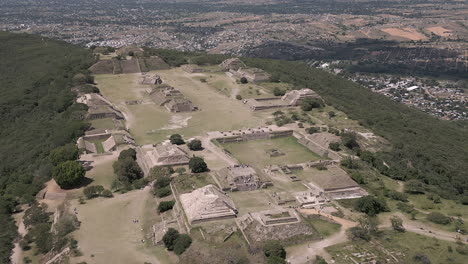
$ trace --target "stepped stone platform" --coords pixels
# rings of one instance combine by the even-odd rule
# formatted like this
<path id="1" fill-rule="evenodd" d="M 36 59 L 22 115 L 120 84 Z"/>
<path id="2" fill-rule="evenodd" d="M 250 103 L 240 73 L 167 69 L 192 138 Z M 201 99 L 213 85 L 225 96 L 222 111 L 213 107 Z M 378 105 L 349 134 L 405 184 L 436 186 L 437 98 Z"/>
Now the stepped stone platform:
<path id="1" fill-rule="evenodd" d="M 180 201 L 190 224 L 195 224 L 210 221 L 232 218 L 236 217 L 238 212 L 232 200 L 216 187 L 212 184 L 199 188 L 189 193 L 181 194 L 180 197 Z"/>

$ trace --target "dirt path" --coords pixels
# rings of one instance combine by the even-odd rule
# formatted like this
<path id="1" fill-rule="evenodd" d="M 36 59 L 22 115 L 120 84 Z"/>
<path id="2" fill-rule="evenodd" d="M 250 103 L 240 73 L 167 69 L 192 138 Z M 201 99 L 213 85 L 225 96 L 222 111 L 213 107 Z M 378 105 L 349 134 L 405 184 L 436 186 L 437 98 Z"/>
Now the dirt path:
<path id="1" fill-rule="evenodd" d="M 342 225 L 339 232 L 333 235 L 322 240 L 296 246 L 287 249 L 288 253 L 287 262 L 296 264 L 303 263 L 307 263 L 314 259 L 318 255 L 322 256 L 324 259 L 330 263 L 332 260 L 331 256 L 326 252 L 325 248 L 333 245 L 345 242 L 348 240 L 346 233 L 348 229 L 357 225 L 357 223 L 341 218 L 330 215 L 319 211 L 314 209 L 300 209 L 299 212 L 309 215 L 320 215 L 328 218 Z"/>
<path id="2" fill-rule="evenodd" d="M 19 245 L 19 241 L 14 244 L 14 248 L 12 252 L 12 254 L 10 258 L 12 264 L 17 264 L 21 263 L 21 259 L 23 251 Z M 23 237 L 26 235 L 27 231 L 23 222 L 24 211 L 14 216 L 16 224 L 18 228 L 18 232 L 21 237 Z"/>
<path id="3" fill-rule="evenodd" d="M 224 153 L 221 149 L 216 146 L 211 142 L 212 138 L 208 136 L 206 136 L 201 138 L 203 147 L 207 149 L 218 156 L 218 157 L 222 159 L 229 164 L 229 166 L 237 165 L 239 162 L 235 159 L 230 157 Z"/>
<path id="4" fill-rule="evenodd" d="M 407 218 L 404 214 L 398 212 L 391 215 L 396 215 L 403 219 L 403 225 L 407 231 L 416 233 L 427 236 L 432 237 L 443 240 L 452 242 L 456 242 L 458 236 L 463 243 L 467 244 L 468 236 L 435 228 L 426 224 L 416 221 Z M 388 218 L 382 220 L 382 225 L 381 223 L 380 228 L 391 228 L 391 224 Z"/>

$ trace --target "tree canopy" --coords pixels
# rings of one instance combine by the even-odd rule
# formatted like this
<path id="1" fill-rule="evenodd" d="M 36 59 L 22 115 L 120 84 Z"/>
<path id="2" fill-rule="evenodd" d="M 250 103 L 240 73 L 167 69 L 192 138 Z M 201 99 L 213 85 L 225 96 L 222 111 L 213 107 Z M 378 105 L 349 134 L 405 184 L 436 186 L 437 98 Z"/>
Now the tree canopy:
<path id="1" fill-rule="evenodd" d="M 81 183 L 85 176 L 85 170 L 81 164 L 76 161 L 67 161 L 59 164 L 53 169 L 52 174 L 54 179 L 61 188 L 71 188 L 75 187 Z"/>

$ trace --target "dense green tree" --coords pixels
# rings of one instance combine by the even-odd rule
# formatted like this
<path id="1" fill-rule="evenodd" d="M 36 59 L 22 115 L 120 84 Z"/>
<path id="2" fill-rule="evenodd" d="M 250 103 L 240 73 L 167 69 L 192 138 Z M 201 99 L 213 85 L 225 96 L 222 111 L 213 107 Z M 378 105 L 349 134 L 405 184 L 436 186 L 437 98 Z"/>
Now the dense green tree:
<path id="1" fill-rule="evenodd" d="M 189 167 L 193 173 L 199 173 L 208 171 L 208 167 L 203 158 L 194 156 L 194 157 L 191 158 L 189 162 Z"/>
<path id="2" fill-rule="evenodd" d="M 171 201 L 161 201 L 158 206 L 158 210 L 160 213 L 163 212 L 167 211 L 172 209 L 175 204 L 175 201 L 173 200 L 169 200 Z"/>
<path id="3" fill-rule="evenodd" d="M 173 250 L 176 255 L 180 255 L 188 248 L 189 248 L 192 242 L 192 240 L 190 236 L 186 234 L 179 234 L 177 238 L 175 239 L 174 244 Z"/>
<path id="4" fill-rule="evenodd" d="M 79 151 L 75 144 L 70 143 L 56 148 L 50 152 L 49 157 L 53 165 L 58 165 L 58 164 L 66 161 L 70 161 L 77 160 L 79 157 Z"/>
<path id="5" fill-rule="evenodd" d="M 166 176 L 167 177 L 163 177 L 159 178 L 154 182 L 153 187 L 157 189 L 167 187 L 169 186 L 172 180 L 171 178 Z"/>
<path id="6" fill-rule="evenodd" d="M 165 197 L 170 195 L 172 192 L 171 188 L 168 185 L 167 187 L 159 188 L 154 190 L 154 195 L 155 195 L 159 198 Z"/>
<path id="7" fill-rule="evenodd" d="M 302 101 L 300 104 L 301 109 L 304 111 L 310 111 L 315 108 L 321 108 L 323 105 L 321 100 L 320 99 L 312 98 L 307 98 L 303 100 Z"/>
<path id="8" fill-rule="evenodd" d="M 190 150 L 195 151 L 203 150 L 202 143 L 200 140 L 196 139 L 189 141 L 187 145 L 188 146 Z"/>
<path id="9" fill-rule="evenodd" d="M 264 244 L 263 249 L 264 253 L 267 258 L 270 257 L 275 256 L 284 259 L 286 258 L 286 252 L 284 248 L 279 241 L 275 240 L 269 240 Z"/>
<path id="10" fill-rule="evenodd" d="M 350 133 L 342 133 L 341 136 L 341 140 L 343 145 L 349 149 L 353 150 L 355 149 L 359 149 L 360 147 L 356 139 L 356 137 L 354 134 Z"/>
<path id="11" fill-rule="evenodd" d="M 123 160 L 127 158 L 129 158 L 133 160 L 136 160 L 136 150 L 134 148 L 131 148 L 124 150 L 120 152 L 118 159 L 119 160 Z"/>
<path id="12" fill-rule="evenodd" d="M 75 187 L 81 183 L 85 176 L 85 170 L 82 165 L 78 162 L 74 161 L 67 161 L 59 164 L 52 170 L 52 175 L 54 179 L 61 188 L 70 188 Z"/>
<path id="13" fill-rule="evenodd" d="M 365 196 L 358 199 L 355 204 L 354 209 L 360 212 L 362 212 L 370 216 L 374 216 L 382 212 L 388 211 L 388 208 L 384 199 L 378 198 L 371 195 L 367 195 L 369 196 Z"/>
<path id="14" fill-rule="evenodd" d="M 186 144 L 185 143 L 185 142 L 180 134 L 174 134 L 170 136 L 170 140 L 171 144 L 180 145 Z"/>
<path id="15" fill-rule="evenodd" d="M 340 143 L 338 142 L 332 142 L 329 144 L 329 148 L 334 151 L 339 151 L 341 150 L 340 145 Z"/>
<path id="16" fill-rule="evenodd" d="M 136 161 L 132 159 L 127 157 L 126 159 L 116 161 L 113 165 L 114 173 L 118 176 L 118 180 L 124 182 L 130 183 L 143 177 L 143 172 Z"/>
<path id="17" fill-rule="evenodd" d="M 164 235 L 162 239 L 165 246 L 169 251 L 172 251 L 174 248 L 175 242 L 179 235 L 179 233 L 176 229 L 170 228 L 169 228 L 167 232 Z"/>
<path id="18" fill-rule="evenodd" d="M 286 91 L 277 87 L 276 86 L 273 90 L 273 94 L 276 96 L 281 96 L 285 95 Z"/>

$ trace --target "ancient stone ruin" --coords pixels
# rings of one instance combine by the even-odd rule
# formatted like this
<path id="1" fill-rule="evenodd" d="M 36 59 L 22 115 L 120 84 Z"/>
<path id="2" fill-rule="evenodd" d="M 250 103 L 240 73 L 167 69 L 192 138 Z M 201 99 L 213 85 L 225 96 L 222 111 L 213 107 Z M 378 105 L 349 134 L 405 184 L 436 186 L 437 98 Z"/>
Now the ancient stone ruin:
<path id="1" fill-rule="evenodd" d="M 224 168 L 216 172 L 216 176 L 221 184 L 223 191 L 249 191 L 256 190 L 263 187 L 266 187 L 267 183 L 261 180 L 254 169 L 250 166 L 241 164 L 242 165 L 236 165 Z"/>
<path id="2" fill-rule="evenodd" d="M 156 145 L 151 144 L 149 145 L 145 145 L 137 149 L 137 160 L 145 173 L 146 175 L 150 169 L 156 166 L 163 166 L 184 165 L 188 164 L 190 159 L 187 152 L 180 147 L 172 144 L 168 142 L 166 142 Z"/>
<path id="3" fill-rule="evenodd" d="M 244 100 L 243 102 L 252 110 L 255 111 L 259 110 L 280 108 L 289 107 L 295 107 L 299 105 L 304 99 L 309 98 L 316 98 L 320 99 L 320 96 L 311 89 L 306 88 L 299 90 L 293 90 L 288 92 L 280 98 L 276 97 L 270 98 L 261 98 Z"/>
<path id="4" fill-rule="evenodd" d="M 163 81 L 162 80 L 160 76 L 155 74 L 151 75 L 146 75 L 146 74 L 142 76 L 140 80 L 140 84 L 147 85 L 153 85 L 162 84 Z"/>
<path id="5" fill-rule="evenodd" d="M 236 58 L 231 58 L 226 60 L 225 60 L 219 65 L 222 70 L 224 71 L 228 71 L 232 70 L 236 71 L 242 68 L 246 68 L 246 66 L 240 59 Z"/>
<path id="6" fill-rule="evenodd" d="M 237 70 L 231 69 L 228 71 L 234 76 L 240 79 L 241 78 L 246 78 L 248 82 L 255 83 L 264 81 L 268 81 L 271 77 L 271 75 L 260 69 L 256 68 L 241 68 Z"/>
<path id="7" fill-rule="evenodd" d="M 183 70 L 188 73 L 201 73 L 205 72 L 205 70 L 201 68 L 197 65 L 193 64 L 186 64 L 181 66 L 182 70 Z"/>
<path id="8" fill-rule="evenodd" d="M 149 96 L 156 104 L 160 106 L 164 106 L 168 111 L 173 112 L 188 112 L 197 110 L 197 109 L 190 100 L 189 100 L 177 89 L 168 85 L 160 85 L 155 88 L 149 91 Z"/>
<path id="9" fill-rule="evenodd" d="M 232 200 L 227 196 L 223 192 L 213 185 L 208 185 L 201 188 L 199 188 L 189 193 L 181 194 L 180 197 L 180 201 L 190 224 L 195 224 L 203 222 L 211 221 L 230 218 L 235 218 L 238 212 Z"/>
<path id="10" fill-rule="evenodd" d="M 134 140 L 129 133 L 123 130 L 116 131 L 100 130 L 93 130 L 85 133 L 85 135 L 79 138 L 77 142 L 78 148 L 88 154 L 93 153 L 101 153 L 114 151 L 120 145 L 126 144 L 131 145 L 136 145 Z"/>
<path id="11" fill-rule="evenodd" d="M 86 94 L 78 98 L 76 102 L 86 104 L 88 107 L 88 112 L 85 117 L 85 119 L 90 120 L 108 118 L 121 119 L 125 119 L 122 113 L 113 107 L 113 105 L 101 95 L 96 93 L 92 93 L 90 94 Z"/>
<path id="12" fill-rule="evenodd" d="M 265 139 L 269 139 L 281 137 L 287 137 L 293 135 L 293 130 L 283 127 L 279 127 L 275 125 L 271 125 L 271 126 L 255 128 L 242 129 L 229 131 L 214 131 L 206 133 L 213 139 L 215 139 L 220 143 L 241 142 L 253 140 Z"/>

